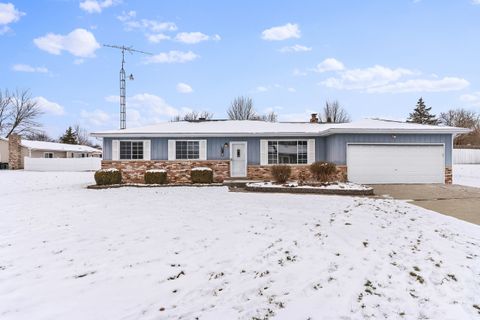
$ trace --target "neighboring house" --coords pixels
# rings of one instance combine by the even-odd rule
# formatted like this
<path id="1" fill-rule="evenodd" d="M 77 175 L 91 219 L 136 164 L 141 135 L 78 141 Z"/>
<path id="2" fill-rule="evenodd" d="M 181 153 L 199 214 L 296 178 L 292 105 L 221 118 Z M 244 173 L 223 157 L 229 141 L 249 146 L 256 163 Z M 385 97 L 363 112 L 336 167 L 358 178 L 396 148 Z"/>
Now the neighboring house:
<path id="1" fill-rule="evenodd" d="M 271 166 L 275 164 L 287 164 L 292 166 L 292 173 L 295 178 L 300 170 L 308 173 L 308 165 L 316 161 L 327 161 L 335 163 L 340 170 L 346 173 L 348 180 L 360 183 L 451 183 L 452 171 L 452 142 L 455 135 L 468 132 L 467 129 L 439 126 L 433 126 L 374 119 L 368 119 L 354 122 L 341 124 L 329 123 L 275 123 L 259 121 L 239 121 L 225 120 L 166 122 L 144 127 L 93 133 L 94 136 L 103 138 L 103 168 L 120 168 L 125 182 L 140 182 L 143 178 L 143 172 L 150 168 L 162 168 L 167 169 L 170 181 L 187 182 L 189 170 L 196 166 L 207 166 L 213 169 L 217 182 L 229 178 L 269 179 Z"/>
<path id="2" fill-rule="evenodd" d="M 13 139 L 13 143 L 17 146 L 17 155 L 15 155 L 16 165 L 9 165 L 15 169 L 24 167 L 24 157 L 35 158 L 72 158 L 95 157 L 102 157 L 102 151 L 88 146 L 39 141 L 34 141 L 22 139 L 20 140 L 18 136 L 12 135 L 10 139 Z M 2 138 L 0 140 L 0 162 L 4 162 L 7 163 L 13 161 L 9 159 L 11 151 L 9 148 L 12 142 L 8 139 Z"/>

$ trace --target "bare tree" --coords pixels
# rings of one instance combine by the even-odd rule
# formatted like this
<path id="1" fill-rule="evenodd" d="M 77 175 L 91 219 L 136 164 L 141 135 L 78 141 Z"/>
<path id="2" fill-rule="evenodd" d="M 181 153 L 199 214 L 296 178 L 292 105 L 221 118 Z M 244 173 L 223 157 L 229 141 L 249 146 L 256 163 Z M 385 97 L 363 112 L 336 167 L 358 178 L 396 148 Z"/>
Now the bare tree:
<path id="1" fill-rule="evenodd" d="M 171 122 L 186 121 L 195 121 L 201 119 L 210 120 L 213 118 L 214 114 L 210 112 L 206 111 L 199 112 L 197 111 L 192 111 L 182 115 L 178 115 L 172 118 Z"/>
<path id="2" fill-rule="evenodd" d="M 36 102 L 32 98 L 29 90 L 23 90 L 21 91 L 17 90 L 14 94 L 10 95 L 10 102 L 7 107 L 7 112 L 6 125 L 4 125 L 4 131 L 8 133 L 6 135 L 7 139 L 13 132 L 20 134 L 26 134 L 36 132 L 41 125 L 37 120 L 42 113 Z"/>
<path id="3" fill-rule="evenodd" d="M 240 96 L 233 100 L 230 107 L 227 111 L 228 116 L 230 120 L 258 120 L 259 118 L 253 107 L 253 101 L 250 97 Z"/>
<path id="4" fill-rule="evenodd" d="M 337 123 L 341 123 L 350 122 L 350 117 L 344 108 L 340 106 L 339 102 L 336 100 L 332 101 L 326 101 L 325 105 L 323 109 L 322 114 L 320 117 L 322 122 Z"/>
<path id="5" fill-rule="evenodd" d="M 476 112 L 468 110 L 461 108 L 457 109 L 453 109 L 446 112 L 442 112 L 439 117 L 439 122 L 444 125 L 457 127 L 461 127 L 466 128 L 475 129 L 479 128 L 480 120 L 480 116 Z"/>
<path id="6" fill-rule="evenodd" d="M 278 116 L 274 111 L 270 111 L 270 112 L 266 114 L 259 117 L 259 121 L 260 120 L 268 122 L 277 122 L 278 120 Z"/>
<path id="7" fill-rule="evenodd" d="M 46 132 L 42 131 L 37 131 L 39 132 L 34 132 L 28 133 L 24 136 L 26 140 L 39 141 L 52 142 L 56 142 L 56 140 L 50 137 Z"/>
<path id="8" fill-rule="evenodd" d="M 79 124 L 75 124 L 73 127 L 74 134 L 76 135 L 78 144 L 83 145 L 92 146 L 92 143 L 90 139 L 89 133 L 86 129 L 81 127 Z"/>
<path id="9" fill-rule="evenodd" d="M 459 135 L 455 137 L 454 142 L 455 145 L 473 145 L 477 146 L 480 145 L 480 115 L 473 111 L 468 110 L 461 108 L 457 109 L 453 109 L 446 112 L 440 114 L 439 118 L 439 122 L 444 125 L 450 126 L 468 128 L 473 130 L 468 133 Z"/>
<path id="10" fill-rule="evenodd" d="M 11 98 L 9 93 L 6 89 L 3 93 L 0 89 L 0 134 L 4 131 L 7 126 L 7 120 L 10 114 L 9 105 L 10 107 L 11 102 Z"/>

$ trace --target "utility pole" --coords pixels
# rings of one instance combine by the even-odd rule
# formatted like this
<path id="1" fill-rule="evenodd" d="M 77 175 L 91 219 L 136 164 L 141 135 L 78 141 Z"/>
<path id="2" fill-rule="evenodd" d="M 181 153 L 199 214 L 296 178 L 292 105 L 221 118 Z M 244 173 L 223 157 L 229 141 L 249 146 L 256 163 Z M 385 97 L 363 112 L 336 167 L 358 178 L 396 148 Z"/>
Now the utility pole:
<path id="1" fill-rule="evenodd" d="M 133 47 L 127 47 L 123 45 L 121 46 L 104 44 L 105 47 L 108 47 L 121 50 L 122 54 L 122 59 L 120 73 L 120 129 L 126 129 L 126 76 L 124 67 L 125 63 L 125 52 L 129 52 L 131 55 L 135 52 L 144 54 L 151 55 L 151 53 L 133 49 Z M 133 74 L 129 74 L 129 80 L 134 80 Z"/>

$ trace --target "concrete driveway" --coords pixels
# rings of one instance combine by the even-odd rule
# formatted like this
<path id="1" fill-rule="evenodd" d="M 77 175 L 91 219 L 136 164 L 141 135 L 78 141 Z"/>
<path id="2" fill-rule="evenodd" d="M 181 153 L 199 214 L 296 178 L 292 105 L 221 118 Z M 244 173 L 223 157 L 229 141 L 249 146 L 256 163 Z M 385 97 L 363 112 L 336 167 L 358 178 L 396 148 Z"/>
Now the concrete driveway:
<path id="1" fill-rule="evenodd" d="M 480 225 L 480 188 L 469 187 L 458 185 L 422 184 L 409 185 L 401 184 L 395 185 L 372 185 L 375 191 L 375 195 L 380 196 L 390 196 L 396 199 L 406 200 L 410 200 L 409 202 L 421 207 L 464 220 L 475 224 Z"/>

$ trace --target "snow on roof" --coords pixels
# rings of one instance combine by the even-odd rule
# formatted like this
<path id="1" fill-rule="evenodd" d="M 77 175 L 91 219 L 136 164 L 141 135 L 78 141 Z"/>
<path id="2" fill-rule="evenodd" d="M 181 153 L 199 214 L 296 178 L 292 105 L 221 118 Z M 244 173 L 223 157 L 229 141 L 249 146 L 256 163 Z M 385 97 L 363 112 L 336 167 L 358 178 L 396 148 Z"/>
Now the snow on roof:
<path id="1" fill-rule="evenodd" d="M 24 138 L 21 142 L 22 145 L 27 148 L 37 150 L 61 151 L 72 152 L 100 152 L 102 151 L 88 146 L 82 145 L 78 145 L 58 143 L 50 142 L 38 141 L 24 140 Z"/>
<path id="2" fill-rule="evenodd" d="M 199 121 L 191 122 L 187 121 L 173 122 L 164 122 L 142 127 L 119 130 L 115 130 L 92 133 L 92 136 L 101 137 L 113 137 L 117 136 L 132 137 L 147 137 L 151 136 L 162 137 L 181 136 L 186 137 L 199 136 L 257 136 L 261 135 L 268 136 L 328 135 L 336 133 L 465 133 L 470 129 L 441 126 L 426 125 L 379 119 L 364 119 L 348 123 L 315 123 L 293 122 L 270 122 L 251 120 L 227 120 Z"/>

